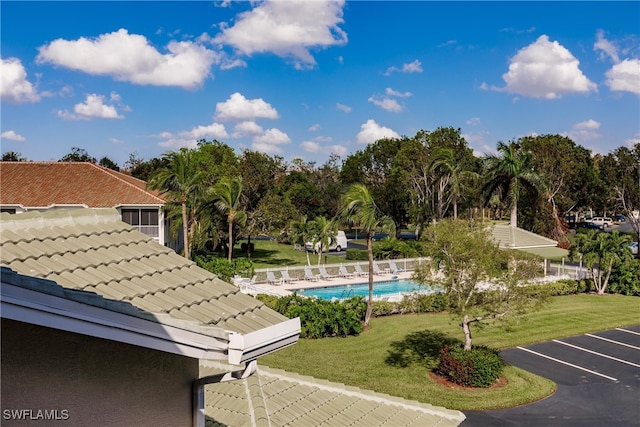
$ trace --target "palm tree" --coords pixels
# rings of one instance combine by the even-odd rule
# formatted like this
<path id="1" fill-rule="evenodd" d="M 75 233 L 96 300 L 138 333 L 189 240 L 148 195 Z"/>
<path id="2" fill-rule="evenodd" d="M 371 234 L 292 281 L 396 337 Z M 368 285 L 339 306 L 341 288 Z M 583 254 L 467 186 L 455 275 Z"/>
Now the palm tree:
<path id="1" fill-rule="evenodd" d="M 177 152 L 168 152 L 163 157 L 165 165 L 155 171 L 148 182 L 147 187 L 154 190 L 159 190 L 160 194 L 167 195 L 169 203 L 178 203 L 181 207 L 182 228 L 184 243 L 184 255 L 188 260 L 190 256 L 190 229 L 195 216 L 195 210 L 198 199 L 204 190 L 204 176 L 202 172 L 197 170 L 194 151 L 184 148 Z"/>
<path id="2" fill-rule="evenodd" d="M 298 220 L 293 220 L 290 224 L 289 228 L 293 242 L 296 243 L 301 244 L 302 248 L 306 248 L 305 247 L 306 242 L 311 241 L 313 237 L 313 223 L 308 221 L 307 220 L 307 216 L 303 216 Z M 309 252 L 305 250 L 306 255 L 307 259 L 307 265 L 310 266 Z"/>
<path id="3" fill-rule="evenodd" d="M 486 180 L 482 191 L 489 196 L 498 191 L 506 195 L 510 202 L 511 213 L 510 218 L 510 226 L 517 227 L 518 200 L 521 187 L 531 191 L 537 192 L 541 185 L 541 180 L 539 175 L 529 168 L 530 159 L 530 153 L 521 149 L 519 145 L 513 142 L 506 144 L 502 142 L 498 142 L 497 149 L 499 155 L 488 155 L 483 159 L 486 167 Z"/>
<path id="4" fill-rule="evenodd" d="M 450 184 L 451 190 L 450 192 L 453 205 L 453 211 L 454 219 L 457 219 L 457 202 L 461 197 L 465 186 L 465 182 L 478 177 L 478 174 L 472 171 L 464 169 L 464 165 L 456 156 L 456 154 L 452 148 L 441 147 L 436 150 L 429 165 L 430 170 L 436 172 L 440 179 L 446 179 Z"/>
<path id="5" fill-rule="evenodd" d="M 232 178 L 224 177 L 213 187 L 213 191 L 215 199 L 215 206 L 220 212 L 227 215 L 228 229 L 228 261 L 231 262 L 233 255 L 233 223 L 244 224 L 247 218 L 246 214 L 242 209 L 241 199 L 243 187 L 242 178 L 239 176 Z"/>
<path id="6" fill-rule="evenodd" d="M 630 251 L 625 248 L 626 244 L 631 240 L 628 235 L 620 234 L 617 230 L 610 233 L 589 230 L 585 233 L 577 233 L 574 244 L 570 247 L 569 258 L 573 260 L 578 255 L 583 259 L 588 269 L 590 269 L 593 282 L 598 295 L 604 295 L 614 265 L 632 257 Z"/>
<path id="7" fill-rule="evenodd" d="M 315 234 L 312 240 L 313 246 L 315 249 L 317 244 L 318 260 L 318 265 L 320 265 L 323 251 L 331 246 L 335 242 L 336 234 L 336 223 L 332 221 L 328 221 L 324 216 L 319 216 L 314 221 Z"/>
<path id="8" fill-rule="evenodd" d="M 373 236 L 375 231 L 379 228 L 389 232 L 389 236 L 395 236 L 395 224 L 392 219 L 381 212 L 374 201 L 367 187 L 361 184 L 353 184 L 343 195 L 340 201 L 339 209 L 336 217 L 336 221 L 359 225 L 366 236 L 369 266 L 368 275 L 369 292 L 364 324 L 368 326 L 371 318 L 373 303 Z"/>

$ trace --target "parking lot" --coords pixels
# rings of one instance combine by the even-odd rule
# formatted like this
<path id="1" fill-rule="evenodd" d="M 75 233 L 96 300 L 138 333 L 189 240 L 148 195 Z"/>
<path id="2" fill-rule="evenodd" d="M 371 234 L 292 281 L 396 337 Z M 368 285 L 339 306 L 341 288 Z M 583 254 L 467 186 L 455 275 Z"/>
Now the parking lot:
<path id="1" fill-rule="evenodd" d="M 505 350 L 501 354 L 507 363 L 552 380 L 557 384 L 557 390 L 553 395 L 541 401 L 515 408 L 490 411 L 466 411 L 467 420 L 461 425 L 469 426 L 640 426 L 640 324 L 630 327 L 620 328 Z"/>

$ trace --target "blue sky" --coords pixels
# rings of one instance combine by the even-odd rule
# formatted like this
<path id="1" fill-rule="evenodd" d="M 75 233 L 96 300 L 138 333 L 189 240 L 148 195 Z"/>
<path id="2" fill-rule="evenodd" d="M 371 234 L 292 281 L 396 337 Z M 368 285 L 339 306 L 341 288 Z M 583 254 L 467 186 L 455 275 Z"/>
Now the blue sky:
<path id="1" fill-rule="evenodd" d="M 605 154 L 620 146 L 640 142 L 640 2 L 407 1 L 403 2 L 306 0 L 249 2 L 205 1 L 20 2 L 1 1 L 1 105 L 0 142 L 2 152 L 16 151 L 31 160 L 56 160 L 79 146 L 98 159 L 105 155 L 121 165 L 134 153 L 145 160 L 203 139 L 223 141 L 239 151 L 245 148 L 323 164 L 332 152 L 343 158 L 381 137 L 414 136 L 417 131 L 446 126 L 458 127 L 478 156 L 494 151 L 498 141 L 506 142 L 526 135 L 556 133 L 566 135 L 595 153 Z"/>

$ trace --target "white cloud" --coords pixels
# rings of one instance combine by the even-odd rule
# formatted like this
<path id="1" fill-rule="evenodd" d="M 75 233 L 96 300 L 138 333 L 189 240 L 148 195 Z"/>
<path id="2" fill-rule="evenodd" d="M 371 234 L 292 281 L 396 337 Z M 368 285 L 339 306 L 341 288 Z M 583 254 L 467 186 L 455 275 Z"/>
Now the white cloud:
<path id="1" fill-rule="evenodd" d="M 323 153 L 328 155 L 333 153 L 339 156 L 345 156 L 348 152 L 347 148 L 341 145 L 323 146 L 316 142 L 312 141 L 305 141 L 300 144 L 300 146 L 303 150 L 310 153 Z"/>
<path id="2" fill-rule="evenodd" d="M 158 143 L 159 146 L 164 147 L 182 148 L 183 147 L 194 148 L 197 146 L 197 142 L 202 139 L 221 139 L 226 138 L 229 136 L 223 124 L 214 123 L 204 126 L 200 125 L 186 131 L 182 131 L 176 134 L 169 132 L 163 132 L 157 136 L 164 140 Z"/>
<path id="3" fill-rule="evenodd" d="M 596 139 L 601 135 L 597 132 L 600 127 L 600 123 L 596 121 L 590 119 L 585 121 L 574 124 L 568 134 L 571 139 L 579 143 L 584 142 L 591 140 Z"/>
<path id="4" fill-rule="evenodd" d="M 502 76 L 507 85 L 504 89 L 509 92 L 536 98 L 555 99 L 569 93 L 582 93 L 597 91 L 597 86 L 586 77 L 579 69 L 579 61 L 565 48 L 555 41 L 550 43 L 548 36 L 542 35 L 533 43 L 521 49 L 511 60 L 509 71 Z"/>
<path id="5" fill-rule="evenodd" d="M 640 133 L 638 133 L 631 138 L 626 140 L 625 143 L 628 147 L 629 148 L 633 149 L 635 146 L 635 145 L 640 144 Z"/>
<path id="6" fill-rule="evenodd" d="M 115 144 L 123 144 L 124 142 L 124 141 L 117 138 L 109 138 L 109 142 Z"/>
<path id="7" fill-rule="evenodd" d="M 264 131 L 262 127 L 253 121 L 244 121 L 239 123 L 234 127 L 234 131 L 232 134 L 232 138 L 240 138 L 248 136 L 253 136 L 262 134 Z"/>
<path id="8" fill-rule="evenodd" d="M 338 26 L 343 23 L 343 12 L 344 0 L 284 1 L 266 0 L 253 9 L 238 15 L 233 26 L 221 25 L 222 32 L 214 38 L 214 42 L 233 46 L 239 53 L 245 55 L 270 52 L 284 58 L 292 58 L 297 69 L 313 67 L 317 63 L 310 52 L 311 49 L 325 48 L 336 45 L 340 46 L 347 43 L 347 34 Z"/>
<path id="9" fill-rule="evenodd" d="M 615 65 L 609 70 L 606 73 L 607 80 L 606 81 L 607 86 L 613 91 L 628 91 L 640 95 L 640 59 L 625 59 L 625 60 Z"/>
<path id="10" fill-rule="evenodd" d="M 387 138 L 400 138 L 400 135 L 391 129 L 383 126 L 378 125 L 373 119 L 369 119 L 365 123 L 361 125 L 361 129 L 356 138 L 357 142 L 361 144 L 369 144 L 374 142 L 380 139 Z"/>
<path id="11" fill-rule="evenodd" d="M 351 107 L 340 103 L 336 103 L 336 108 L 341 111 L 348 113 L 352 111 L 352 109 Z"/>
<path id="12" fill-rule="evenodd" d="M 476 117 L 473 117 L 466 121 L 466 124 L 471 126 L 475 126 L 480 124 L 480 118 Z"/>
<path id="13" fill-rule="evenodd" d="M 248 100 L 241 94 L 237 92 L 231 95 L 227 101 L 216 103 L 216 119 L 223 121 L 242 120 L 253 120 L 259 118 L 277 119 L 279 116 L 277 110 L 261 98 Z"/>
<path id="14" fill-rule="evenodd" d="M 408 92 L 401 92 L 394 90 L 391 88 L 386 88 L 385 92 L 388 96 L 392 96 L 397 97 L 404 98 L 412 96 L 412 93 L 407 91 Z"/>
<path id="15" fill-rule="evenodd" d="M 255 142 L 276 145 L 287 144 L 291 142 L 289 136 L 285 133 L 275 128 L 271 128 L 266 131 L 262 134 L 254 137 L 253 141 Z"/>
<path id="16" fill-rule="evenodd" d="M 387 98 L 388 97 L 380 98 L 371 97 L 367 99 L 370 102 L 377 106 L 378 106 L 387 111 L 392 112 L 402 112 L 403 108 L 395 99 Z"/>
<path id="17" fill-rule="evenodd" d="M 618 50 L 616 46 L 610 41 L 606 39 L 605 35 L 603 30 L 598 30 L 596 34 L 596 41 L 593 46 L 594 51 L 600 51 L 600 59 L 603 60 L 608 57 L 615 63 L 619 62 Z"/>
<path id="18" fill-rule="evenodd" d="M 79 103 L 74 106 L 74 112 L 72 113 L 66 110 L 58 110 L 57 115 L 65 120 L 89 120 L 94 118 L 115 119 L 121 119 L 125 116 L 120 115 L 115 105 L 109 105 L 105 104 L 105 96 L 94 94 L 88 94 L 84 103 Z M 120 97 L 116 92 L 111 92 L 110 101 L 120 105 Z M 123 106 L 121 109 L 128 111 L 130 110 L 128 106 Z"/>
<path id="19" fill-rule="evenodd" d="M 422 63 L 417 59 L 410 63 L 404 63 L 402 67 L 398 68 L 394 66 L 390 67 L 385 71 L 384 75 L 388 76 L 394 72 L 410 73 L 423 72 Z"/>
<path id="20" fill-rule="evenodd" d="M 320 151 L 320 147 L 321 147 L 319 143 L 311 141 L 303 141 L 300 145 L 300 146 L 304 151 L 312 153 L 317 153 Z"/>
<path id="21" fill-rule="evenodd" d="M 314 124 L 308 128 L 308 131 L 312 132 L 316 132 L 321 129 L 321 128 L 320 124 Z"/>
<path id="22" fill-rule="evenodd" d="M 39 102 L 40 96 L 32 83 L 27 80 L 27 74 L 25 69 L 20 60 L 16 58 L 0 59 L 0 98 L 4 101 L 19 104 L 29 102 Z"/>
<path id="23" fill-rule="evenodd" d="M 25 137 L 19 134 L 17 134 L 14 130 L 11 130 L 3 132 L 0 134 L 0 138 L 9 140 L 23 142 L 21 141 L 26 141 Z"/>
<path id="24" fill-rule="evenodd" d="M 37 62 L 41 64 L 49 63 L 94 75 L 107 75 L 119 81 L 125 81 L 142 85 L 173 86 L 192 88 L 200 86 L 209 75 L 211 65 L 220 60 L 221 54 L 208 49 L 201 45 L 187 41 L 171 41 L 166 47 L 166 53 L 162 53 L 152 46 L 143 35 L 129 34 L 125 28 L 115 32 L 103 34 L 93 39 L 82 37 L 76 40 L 59 39 L 38 48 Z"/>

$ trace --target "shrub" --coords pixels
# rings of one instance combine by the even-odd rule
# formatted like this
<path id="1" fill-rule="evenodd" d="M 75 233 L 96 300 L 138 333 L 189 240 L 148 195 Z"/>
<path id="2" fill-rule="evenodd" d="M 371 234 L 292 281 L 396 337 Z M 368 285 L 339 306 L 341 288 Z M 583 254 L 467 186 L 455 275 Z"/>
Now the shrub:
<path id="1" fill-rule="evenodd" d="M 636 260 L 629 260 L 624 263 L 613 270 L 611 275 L 610 282 L 608 289 L 609 293 L 617 293 L 629 296 L 640 296 L 640 262 Z"/>
<path id="2" fill-rule="evenodd" d="M 437 374 L 446 378 L 455 383 L 463 386 L 484 387 L 488 387 L 494 384 L 502 372 L 504 364 L 497 351 L 488 348 L 483 346 L 474 346 L 471 350 L 467 351 L 461 346 L 445 347 L 440 351 L 439 363 L 436 369 Z"/>
<path id="3" fill-rule="evenodd" d="M 289 318 L 299 317 L 301 322 L 301 338 L 343 337 L 350 335 L 358 335 L 363 329 L 362 321 L 366 310 L 366 303 L 362 297 L 356 297 L 342 301 L 331 301 L 307 298 L 294 294 L 289 296 L 279 297 L 258 294 L 257 298 L 263 302 L 269 307 Z"/>
<path id="4" fill-rule="evenodd" d="M 241 258 L 235 259 L 230 263 L 228 259 L 219 257 L 215 255 L 196 255 L 195 261 L 198 266 L 217 275 L 221 279 L 230 282 L 234 275 L 240 275 L 246 277 L 251 277 L 254 273 L 253 263 L 248 258 Z"/>
<path id="5" fill-rule="evenodd" d="M 349 260 L 358 260 L 356 261 L 368 260 L 368 254 L 367 250 L 355 249 L 347 249 L 346 254 L 346 259 Z"/>
<path id="6" fill-rule="evenodd" d="M 586 292 L 588 288 L 588 283 L 584 280 L 563 279 L 555 282 L 528 286 L 526 291 L 532 294 L 540 294 L 547 297 L 554 296 L 571 295 Z"/>

